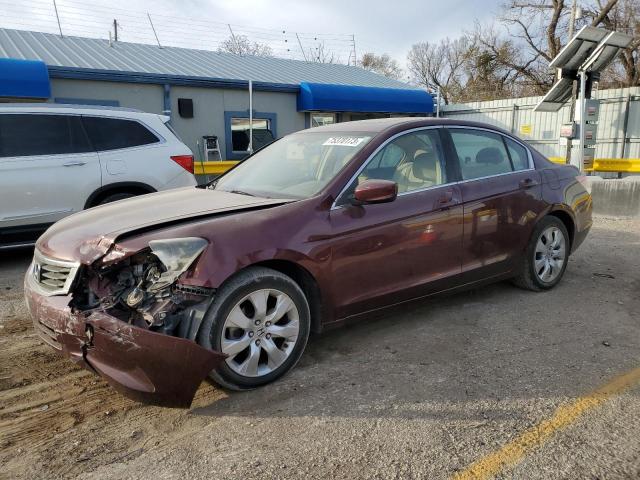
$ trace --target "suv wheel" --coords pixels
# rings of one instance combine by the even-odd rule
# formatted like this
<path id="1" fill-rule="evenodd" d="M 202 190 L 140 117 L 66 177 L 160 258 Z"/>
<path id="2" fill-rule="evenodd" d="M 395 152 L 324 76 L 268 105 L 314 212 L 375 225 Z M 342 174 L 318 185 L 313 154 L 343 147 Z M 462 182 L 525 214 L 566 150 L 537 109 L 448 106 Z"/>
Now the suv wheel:
<path id="1" fill-rule="evenodd" d="M 105 204 L 137 196 L 137 194 L 125 192 L 120 192 L 122 193 L 117 193 L 109 195 L 108 195 L 98 202 L 97 201 L 96 206 Z"/>
<path id="2" fill-rule="evenodd" d="M 292 369 L 303 353 L 310 332 L 310 312 L 308 302 L 300 287 L 289 277 L 275 270 L 259 267 L 253 267 L 241 272 L 219 290 L 198 334 L 198 343 L 206 348 L 220 351 L 228 355 L 226 361 L 208 375 L 221 386 L 234 390 L 252 389 L 274 381 Z"/>

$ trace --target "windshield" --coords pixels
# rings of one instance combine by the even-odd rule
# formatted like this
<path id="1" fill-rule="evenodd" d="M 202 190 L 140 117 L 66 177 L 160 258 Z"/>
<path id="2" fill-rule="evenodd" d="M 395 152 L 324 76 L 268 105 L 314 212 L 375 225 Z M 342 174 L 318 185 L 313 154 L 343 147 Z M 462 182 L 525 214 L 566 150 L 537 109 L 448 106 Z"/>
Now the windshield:
<path id="1" fill-rule="evenodd" d="M 306 131 L 287 136 L 257 152 L 221 178 L 215 184 L 215 189 L 264 197 L 287 198 L 308 198 L 321 191 L 335 176 L 370 140 L 371 136 L 355 132 L 312 132 Z"/>

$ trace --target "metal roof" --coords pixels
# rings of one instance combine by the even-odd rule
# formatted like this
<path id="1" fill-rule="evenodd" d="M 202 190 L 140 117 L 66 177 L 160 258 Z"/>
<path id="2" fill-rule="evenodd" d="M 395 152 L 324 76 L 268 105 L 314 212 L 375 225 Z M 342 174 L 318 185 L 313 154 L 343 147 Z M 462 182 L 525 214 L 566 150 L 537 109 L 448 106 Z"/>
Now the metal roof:
<path id="1" fill-rule="evenodd" d="M 115 42 L 100 39 L 66 36 L 37 32 L 6 29 L 0 29 L 0 57 L 44 61 L 52 73 L 59 69 L 93 72 L 104 71 L 121 74 L 126 73 L 154 76 L 164 76 L 197 79 L 212 79 L 242 81 L 252 80 L 266 84 L 298 86 L 302 82 L 393 88 L 414 89 L 411 85 L 370 72 L 358 67 L 336 64 L 325 64 L 270 57 L 242 56 L 233 54 L 173 47 L 159 47 L 155 45 Z"/>

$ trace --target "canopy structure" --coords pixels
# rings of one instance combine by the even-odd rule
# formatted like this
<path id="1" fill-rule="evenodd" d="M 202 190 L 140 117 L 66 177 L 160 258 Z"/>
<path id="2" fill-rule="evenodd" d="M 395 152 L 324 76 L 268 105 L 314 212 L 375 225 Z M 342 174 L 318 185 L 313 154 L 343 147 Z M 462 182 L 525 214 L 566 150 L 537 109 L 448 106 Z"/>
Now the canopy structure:
<path id="1" fill-rule="evenodd" d="M 424 90 L 369 87 L 331 84 L 322 84 L 301 82 L 298 97 L 298 111 L 358 112 L 377 113 L 429 114 L 434 112 L 434 104 L 432 96 Z"/>
<path id="2" fill-rule="evenodd" d="M 24 60 L 8 58 L 0 58 L 0 98 L 33 99 L 48 99 L 51 94 L 49 77 L 47 67 L 44 62 L 36 60 Z"/>

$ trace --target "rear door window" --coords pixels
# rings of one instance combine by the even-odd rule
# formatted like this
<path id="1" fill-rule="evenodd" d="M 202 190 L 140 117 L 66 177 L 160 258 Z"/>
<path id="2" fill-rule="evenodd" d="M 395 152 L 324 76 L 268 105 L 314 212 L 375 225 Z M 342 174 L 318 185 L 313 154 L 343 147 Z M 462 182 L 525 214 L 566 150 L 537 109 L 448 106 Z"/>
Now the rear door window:
<path id="1" fill-rule="evenodd" d="M 463 180 L 467 180 L 508 173 L 513 171 L 505 145 L 500 135 L 481 130 L 453 129 L 449 130 L 457 155 Z"/>
<path id="2" fill-rule="evenodd" d="M 147 128 L 137 121 L 102 117 L 97 117 L 83 116 L 83 122 L 92 144 L 97 151 L 104 151 L 127 148 L 151 144 L 159 142 L 159 138 Z"/>
<path id="3" fill-rule="evenodd" d="M 92 148 L 82 128 L 80 116 L 64 115 L 32 114 L 0 114 L 0 157 L 40 156 L 46 155 L 70 154 L 91 152 Z"/>

